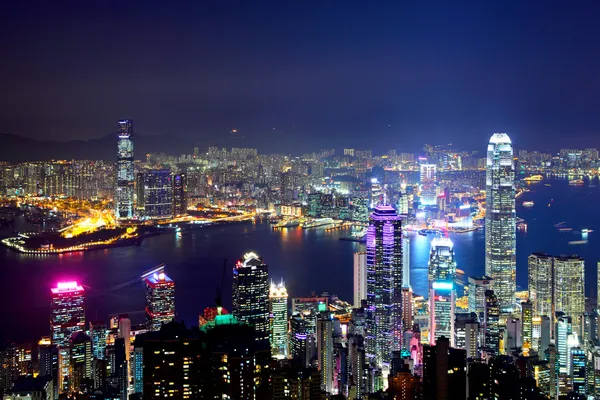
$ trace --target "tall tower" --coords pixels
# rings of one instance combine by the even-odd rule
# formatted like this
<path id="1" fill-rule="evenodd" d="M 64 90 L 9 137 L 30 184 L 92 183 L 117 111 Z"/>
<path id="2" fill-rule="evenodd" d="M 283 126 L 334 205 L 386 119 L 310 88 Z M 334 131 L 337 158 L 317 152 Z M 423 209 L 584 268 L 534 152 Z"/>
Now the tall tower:
<path id="1" fill-rule="evenodd" d="M 162 325 L 172 321 L 175 317 L 175 282 L 165 274 L 161 269 L 145 277 L 146 293 L 146 317 L 148 328 L 153 331 L 159 331 Z"/>
<path id="2" fill-rule="evenodd" d="M 452 241 L 444 236 L 432 239 L 429 263 L 429 287 L 430 317 L 429 332 L 430 344 L 434 344 L 439 338 L 443 336 L 449 339 L 450 343 L 454 343 L 455 301 L 455 290 L 454 286 L 456 273 L 456 262 L 454 258 L 453 245 Z"/>
<path id="3" fill-rule="evenodd" d="M 59 355 L 59 370 L 58 381 L 59 393 L 69 390 L 71 370 L 70 359 L 70 339 L 73 333 L 83 330 L 85 326 L 84 291 L 83 287 L 74 282 L 59 282 L 56 287 L 51 289 L 52 294 L 51 315 L 51 325 L 52 343 L 58 347 Z"/>
<path id="4" fill-rule="evenodd" d="M 256 339 L 260 341 L 269 341 L 269 294 L 268 267 L 263 261 L 255 252 L 250 252 L 245 254 L 236 264 L 233 270 L 232 306 L 232 313 L 239 321 L 245 323 L 254 327 L 256 332 Z"/>
<path id="5" fill-rule="evenodd" d="M 271 356 L 275 358 L 283 359 L 288 357 L 288 295 L 287 290 L 283 282 L 279 284 L 271 283 L 269 294 L 270 328 Z"/>
<path id="6" fill-rule="evenodd" d="M 528 258 L 528 281 L 529 299 L 532 303 L 533 314 L 537 316 L 544 316 L 553 317 L 555 312 L 554 307 L 554 262 L 553 257 L 542 253 L 533 253 Z"/>
<path id="7" fill-rule="evenodd" d="M 390 205 L 378 205 L 370 217 L 370 222 L 367 231 L 367 309 L 366 324 L 368 333 L 366 339 L 366 352 L 372 363 L 380 367 L 391 362 L 392 351 L 400 350 L 402 341 L 402 299 L 403 258 L 402 249 L 402 219 Z"/>
<path id="8" fill-rule="evenodd" d="M 367 290 L 366 286 L 367 270 L 367 259 L 366 252 L 355 252 L 354 255 L 354 308 L 361 308 L 361 304 L 362 300 L 366 300 L 367 296 L 366 297 Z"/>
<path id="9" fill-rule="evenodd" d="M 133 218 L 134 190 L 134 163 L 133 142 L 132 137 L 133 133 L 132 120 L 120 120 L 117 140 L 117 180 L 115 197 L 114 201 L 115 205 L 115 215 L 118 220 L 125 220 Z"/>
<path id="10" fill-rule="evenodd" d="M 584 258 L 574 255 L 572 256 L 558 256 L 554 258 L 554 283 L 555 309 L 570 317 L 574 322 L 574 331 L 581 335 L 579 323 L 581 317 L 585 312 L 584 269 Z"/>
<path id="11" fill-rule="evenodd" d="M 514 177 L 515 173 L 511 140 L 506 133 L 495 133 L 491 138 L 487 149 L 485 235 L 486 275 L 493 277 L 492 286 L 502 311 L 509 311 L 513 309 L 515 302 L 516 280 L 516 222 Z"/>

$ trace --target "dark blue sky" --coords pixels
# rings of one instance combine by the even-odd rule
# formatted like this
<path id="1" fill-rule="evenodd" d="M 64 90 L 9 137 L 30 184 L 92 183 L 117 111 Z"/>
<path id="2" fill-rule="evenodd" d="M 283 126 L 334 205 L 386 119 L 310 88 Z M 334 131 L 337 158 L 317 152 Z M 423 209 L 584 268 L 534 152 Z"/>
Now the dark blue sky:
<path id="1" fill-rule="evenodd" d="M 377 1 L 197 1 L 189 2 L 79 2 L 5 1 L 0 3 L 0 130 L 35 138 L 84 139 L 101 136 L 114 131 L 117 118 L 134 118 L 136 130 L 142 134 L 172 134 L 200 141 L 220 137 L 233 128 L 250 137 L 266 132 L 276 128 L 317 148 L 326 146 L 413 149 L 426 143 L 452 142 L 466 148 L 482 148 L 494 131 L 508 131 L 517 147 L 543 149 L 570 146 L 600 146 L 600 3 L 593 1 L 566 2 L 480 1 L 467 2 Z"/>

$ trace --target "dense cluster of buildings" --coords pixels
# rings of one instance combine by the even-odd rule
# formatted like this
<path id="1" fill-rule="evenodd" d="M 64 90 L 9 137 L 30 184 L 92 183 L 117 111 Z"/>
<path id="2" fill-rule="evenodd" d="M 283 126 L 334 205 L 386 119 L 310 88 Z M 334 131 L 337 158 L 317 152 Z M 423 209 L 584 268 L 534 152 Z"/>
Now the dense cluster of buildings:
<path id="1" fill-rule="evenodd" d="M 374 158 L 371 152 L 345 148 L 342 156 L 328 150 L 296 157 L 259 155 L 255 149 L 208 149 L 208 153 L 177 157 L 151 153 L 144 162 L 134 161 L 133 122 L 125 120 L 119 122 L 117 163 L 77 162 L 28 163 L 3 167 L 2 186 L 3 194 L 69 196 L 90 199 L 112 197 L 116 218 L 122 221 L 172 218 L 186 214 L 191 205 L 278 210 L 281 215 L 350 220 L 366 224 L 365 251 L 354 253 L 354 295 L 352 305 L 327 294 L 289 298 L 284 282 L 272 282 L 266 262 L 255 251 L 244 254 L 233 266 L 231 314 L 222 305 L 219 288 L 216 304 L 206 307 L 193 328 L 176 321 L 175 282 L 164 272 L 164 264 L 141 276 L 146 288 L 144 325 L 134 325 L 127 315 L 113 316 L 109 322 L 86 320 L 86 290 L 76 282 L 59 282 L 51 291 L 50 331 L 35 347 L 8 343 L 0 349 L 0 389 L 5 399 L 30 398 L 57 399 L 61 396 L 84 396 L 91 399 L 311 399 L 334 398 L 363 399 L 549 399 L 600 396 L 600 327 L 597 310 L 586 309 L 584 261 L 581 257 L 536 253 L 529 255 L 527 295 L 516 292 L 515 156 L 509 136 L 495 133 L 489 141 L 486 159 L 442 147 L 426 146 L 427 157 L 392 153 Z M 470 224 L 472 195 L 485 187 L 485 275 L 459 280 L 455 253 L 462 251 L 439 230 L 430 247 L 427 293 L 415 294 L 411 287 L 408 227 L 422 220 Z M 558 157 L 520 151 L 518 163 L 535 167 L 585 168 L 598 162 L 598 151 L 563 150 Z"/>

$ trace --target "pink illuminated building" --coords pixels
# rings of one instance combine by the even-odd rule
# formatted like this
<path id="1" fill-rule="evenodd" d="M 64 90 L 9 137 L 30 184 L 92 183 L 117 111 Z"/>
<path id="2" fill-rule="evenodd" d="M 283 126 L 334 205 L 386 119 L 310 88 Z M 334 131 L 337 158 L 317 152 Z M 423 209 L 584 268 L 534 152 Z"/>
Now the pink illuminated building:
<path id="1" fill-rule="evenodd" d="M 52 295 L 51 324 L 52 342 L 59 347 L 68 347 L 70 338 L 73 333 L 85 329 L 84 288 L 75 281 L 72 282 L 59 282 L 56 287 L 51 289 Z"/>

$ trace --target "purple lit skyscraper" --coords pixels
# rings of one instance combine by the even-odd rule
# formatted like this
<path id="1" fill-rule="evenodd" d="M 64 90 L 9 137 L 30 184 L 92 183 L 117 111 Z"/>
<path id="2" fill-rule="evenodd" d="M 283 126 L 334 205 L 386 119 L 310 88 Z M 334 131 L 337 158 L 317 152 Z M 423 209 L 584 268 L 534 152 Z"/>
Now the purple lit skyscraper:
<path id="1" fill-rule="evenodd" d="M 371 215 L 367 235 L 367 328 L 366 349 L 367 355 L 372 363 L 379 367 L 383 367 L 390 364 L 392 352 L 400 349 L 402 341 L 402 297 L 403 260 L 402 245 L 402 223 L 401 218 L 396 212 L 394 208 L 388 205 L 378 205 Z"/>

